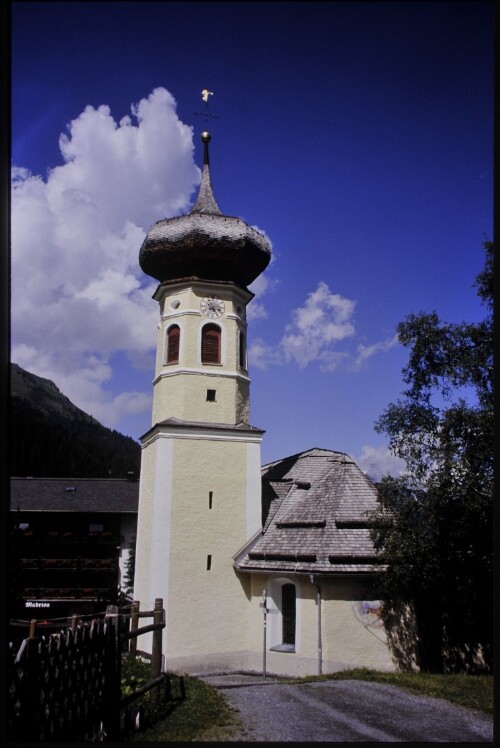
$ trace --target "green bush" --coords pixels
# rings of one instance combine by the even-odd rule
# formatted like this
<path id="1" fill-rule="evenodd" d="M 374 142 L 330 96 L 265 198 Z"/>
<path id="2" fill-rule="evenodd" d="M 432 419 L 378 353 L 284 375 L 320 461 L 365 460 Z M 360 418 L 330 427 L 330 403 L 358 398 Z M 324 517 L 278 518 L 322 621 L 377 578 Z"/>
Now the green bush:
<path id="1" fill-rule="evenodd" d="M 140 696 L 122 709 L 122 725 L 123 737 L 130 737 L 154 726 L 157 722 L 166 718 L 183 698 L 184 693 L 183 688 L 182 677 L 167 672 L 164 683 Z M 127 654 L 122 657 L 121 690 L 122 699 L 132 694 L 151 680 L 150 663 L 138 658 L 133 659 Z"/>

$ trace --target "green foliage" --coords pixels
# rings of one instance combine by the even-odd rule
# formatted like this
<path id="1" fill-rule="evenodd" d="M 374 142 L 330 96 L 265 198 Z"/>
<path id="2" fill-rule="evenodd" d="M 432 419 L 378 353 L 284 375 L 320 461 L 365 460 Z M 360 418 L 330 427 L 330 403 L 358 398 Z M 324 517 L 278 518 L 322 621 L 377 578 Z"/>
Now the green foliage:
<path id="1" fill-rule="evenodd" d="M 147 725 L 151 725 L 162 718 L 167 712 L 166 708 L 158 708 L 150 690 L 136 699 L 121 711 L 121 738 L 127 740 L 132 735 L 145 729 Z M 131 658 L 125 654 L 122 658 L 121 685 L 121 698 L 129 697 L 150 680 L 149 665 L 139 660 Z M 140 712 L 140 724 L 135 726 L 135 716 Z"/>
<path id="2" fill-rule="evenodd" d="M 125 570 L 123 592 L 130 595 L 133 594 L 135 570 L 136 550 L 136 536 L 135 534 L 129 546 L 129 554 L 126 561 Z"/>
<path id="3" fill-rule="evenodd" d="M 182 677 L 168 672 L 165 684 L 150 690 L 135 699 L 123 711 L 123 718 L 128 714 L 136 714 L 139 710 L 141 715 L 140 724 L 140 729 L 132 728 L 127 723 L 127 718 L 124 719 L 123 738 L 129 738 L 133 735 L 137 735 L 139 739 L 143 739 L 144 731 L 152 728 L 159 722 L 167 718 L 183 700 L 183 693 L 180 681 Z M 123 698 L 131 695 L 151 680 L 151 664 L 139 658 L 133 658 L 126 654 L 122 656 L 121 683 L 121 697 Z"/>
<path id="4" fill-rule="evenodd" d="M 492 340 L 493 244 L 485 242 L 486 264 L 475 285 L 489 312 L 481 322 L 455 324 L 442 322 L 435 312 L 411 314 L 398 327 L 399 340 L 409 351 L 409 361 L 402 374 L 407 385 L 403 398 L 389 405 L 376 424 L 377 431 L 387 434 L 392 453 L 406 461 L 407 472 L 399 478 L 385 477 L 379 485 L 379 510 L 375 513 L 372 537 L 388 568 L 380 581 L 384 594 L 411 601 L 416 612 L 420 647 L 420 665 L 426 669 L 458 668 L 473 669 L 479 667 L 479 643 L 487 660 L 491 642 L 492 596 L 493 452 Z"/>

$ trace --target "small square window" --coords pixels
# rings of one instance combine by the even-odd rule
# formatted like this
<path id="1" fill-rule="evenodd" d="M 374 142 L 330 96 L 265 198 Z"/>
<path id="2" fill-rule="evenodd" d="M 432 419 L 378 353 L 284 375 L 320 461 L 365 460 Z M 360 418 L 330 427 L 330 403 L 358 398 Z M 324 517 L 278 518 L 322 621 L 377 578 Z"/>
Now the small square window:
<path id="1" fill-rule="evenodd" d="M 207 389 L 207 391 L 206 400 L 209 402 L 215 402 L 216 400 L 216 390 L 212 389 Z"/>

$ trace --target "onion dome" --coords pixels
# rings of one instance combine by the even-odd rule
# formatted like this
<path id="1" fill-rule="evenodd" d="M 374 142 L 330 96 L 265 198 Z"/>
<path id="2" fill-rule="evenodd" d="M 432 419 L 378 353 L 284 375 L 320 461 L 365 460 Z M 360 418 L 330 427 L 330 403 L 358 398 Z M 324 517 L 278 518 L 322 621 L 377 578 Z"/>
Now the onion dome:
<path id="1" fill-rule="evenodd" d="M 189 277 L 195 277 L 205 280 L 233 282 L 246 287 L 261 274 L 270 262 L 271 255 L 269 243 L 265 236 L 239 218 L 223 215 L 214 196 L 210 175 L 208 146 L 212 136 L 206 131 L 201 136 L 204 147 L 204 162 L 201 182 L 196 200 L 190 213 L 156 222 L 148 232 L 139 252 L 139 264 L 144 272 L 162 282 L 171 281 Z"/>

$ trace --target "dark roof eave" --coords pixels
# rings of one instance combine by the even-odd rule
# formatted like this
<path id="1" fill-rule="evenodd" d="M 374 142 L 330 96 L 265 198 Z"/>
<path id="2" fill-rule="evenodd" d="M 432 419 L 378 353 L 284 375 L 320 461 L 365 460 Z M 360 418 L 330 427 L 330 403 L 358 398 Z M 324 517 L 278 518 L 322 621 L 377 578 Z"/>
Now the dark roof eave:
<path id="1" fill-rule="evenodd" d="M 317 569 L 313 568 L 309 569 L 294 569 L 284 566 L 263 567 L 245 566 L 234 564 L 235 570 L 242 573 L 254 573 L 271 574 L 275 573 L 294 574 L 305 576 L 311 576 L 309 575 L 320 576 L 325 578 L 338 577 L 354 577 L 359 578 L 363 576 L 371 576 L 385 569 L 378 566 L 368 570 L 365 569 L 361 570 L 352 569 L 346 570 L 328 570 L 322 567 Z"/>
<path id="2" fill-rule="evenodd" d="M 23 506 L 18 506 L 14 507 L 10 507 L 10 512 L 39 513 L 47 514 L 49 512 L 52 514 L 59 513 L 63 514 L 72 513 L 72 514 L 79 513 L 87 515 L 96 514 L 113 514 L 137 516 L 138 512 L 138 509 L 104 508 L 93 508 L 83 507 L 53 508 L 49 507 L 39 508 L 35 508 Z"/>

